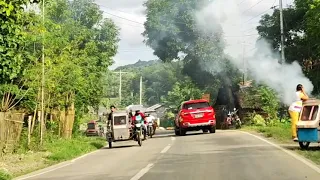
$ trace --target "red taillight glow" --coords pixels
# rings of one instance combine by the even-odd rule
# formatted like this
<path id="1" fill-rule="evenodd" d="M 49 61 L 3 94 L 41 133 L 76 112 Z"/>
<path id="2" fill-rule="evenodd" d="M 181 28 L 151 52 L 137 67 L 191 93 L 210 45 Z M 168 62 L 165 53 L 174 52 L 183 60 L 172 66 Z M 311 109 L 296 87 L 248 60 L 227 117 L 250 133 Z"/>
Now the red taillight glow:
<path id="1" fill-rule="evenodd" d="M 184 116 L 190 114 L 189 112 L 181 112 L 181 116 Z"/>

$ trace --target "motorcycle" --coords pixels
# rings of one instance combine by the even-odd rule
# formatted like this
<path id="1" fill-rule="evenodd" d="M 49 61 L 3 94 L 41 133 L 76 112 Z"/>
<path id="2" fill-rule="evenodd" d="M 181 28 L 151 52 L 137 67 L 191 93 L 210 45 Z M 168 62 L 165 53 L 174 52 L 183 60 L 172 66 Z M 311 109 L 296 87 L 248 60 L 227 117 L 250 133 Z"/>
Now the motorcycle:
<path id="1" fill-rule="evenodd" d="M 137 121 L 135 121 L 134 126 L 134 139 L 136 142 L 137 140 L 140 147 L 142 144 L 142 140 L 141 138 L 143 129 L 142 125 L 143 127 L 143 124 Z"/>
<path id="2" fill-rule="evenodd" d="M 242 123 L 238 115 L 237 114 L 238 111 L 235 107 L 234 110 L 231 114 L 231 116 L 233 127 L 234 125 L 236 129 L 242 128 L 241 127 Z"/>
<path id="3" fill-rule="evenodd" d="M 222 124 L 222 129 L 229 129 L 231 127 L 235 127 L 237 129 L 241 128 L 242 123 L 238 115 L 237 114 L 238 111 L 235 107 L 234 110 L 232 112 L 228 111 L 228 113 Z M 222 110 L 225 112 L 227 112 L 225 108 Z"/>
<path id="4" fill-rule="evenodd" d="M 149 137 L 152 138 L 152 137 L 154 133 L 154 128 L 153 121 L 151 121 L 147 123 L 147 129 Z"/>

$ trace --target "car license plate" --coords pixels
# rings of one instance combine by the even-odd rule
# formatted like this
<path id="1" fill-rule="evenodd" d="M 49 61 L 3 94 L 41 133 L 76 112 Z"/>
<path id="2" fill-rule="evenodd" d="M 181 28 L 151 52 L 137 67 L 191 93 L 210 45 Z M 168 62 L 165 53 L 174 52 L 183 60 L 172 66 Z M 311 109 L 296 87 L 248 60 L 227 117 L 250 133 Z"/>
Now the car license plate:
<path id="1" fill-rule="evenodd" d="M 200 114 L 195 114 L 195 118 L 202 118 L 203 117 L 203 113 L 198 113 Z"/>

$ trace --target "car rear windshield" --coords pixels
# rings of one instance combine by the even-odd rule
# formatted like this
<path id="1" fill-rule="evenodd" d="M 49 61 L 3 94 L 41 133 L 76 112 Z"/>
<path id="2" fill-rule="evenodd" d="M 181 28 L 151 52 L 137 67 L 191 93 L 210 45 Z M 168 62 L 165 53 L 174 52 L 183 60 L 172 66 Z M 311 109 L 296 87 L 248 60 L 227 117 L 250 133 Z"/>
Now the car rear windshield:
<path id="1" fill-rule="evenodd" d="M 95 129 L 95 124 L 93 123 L 89 123 L 87 126 L 88 129 Z"/>
<path id="2" fill-rule="evenodd" d="M 197 103 L 187 103 L 183 105 L 183 109 L 190 109 L 188 110 L 194 109 L 198 109 L 205 108 L 209 107 L 209 103 L 205 102 L 201 102 Z"/>

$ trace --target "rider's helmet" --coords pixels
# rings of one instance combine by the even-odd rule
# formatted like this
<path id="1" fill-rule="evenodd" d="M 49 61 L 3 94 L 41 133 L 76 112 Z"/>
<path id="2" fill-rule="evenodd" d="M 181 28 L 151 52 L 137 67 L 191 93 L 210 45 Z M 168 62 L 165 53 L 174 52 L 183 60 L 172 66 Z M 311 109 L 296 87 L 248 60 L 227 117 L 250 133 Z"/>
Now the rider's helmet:
<path id="1" fill-rule="evenodd" d="M 140 110 L 136 110 L 135 112 L 135 116 L 137 116 L 140 112 Z"/>

